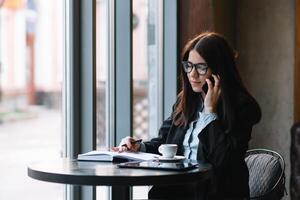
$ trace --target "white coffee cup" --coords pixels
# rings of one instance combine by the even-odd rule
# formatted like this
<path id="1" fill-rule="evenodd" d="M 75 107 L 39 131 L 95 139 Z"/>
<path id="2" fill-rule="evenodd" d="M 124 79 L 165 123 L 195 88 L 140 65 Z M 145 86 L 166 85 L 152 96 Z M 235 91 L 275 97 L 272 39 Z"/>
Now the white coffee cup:
<path id="1" fill-rule="evenodd" d="M 177 144 L 163 144 L 159 146 L 158 150 L 162 155 L 165 158 L 172 158 L 176 155 L 177 149 L 178 148 Z"/>

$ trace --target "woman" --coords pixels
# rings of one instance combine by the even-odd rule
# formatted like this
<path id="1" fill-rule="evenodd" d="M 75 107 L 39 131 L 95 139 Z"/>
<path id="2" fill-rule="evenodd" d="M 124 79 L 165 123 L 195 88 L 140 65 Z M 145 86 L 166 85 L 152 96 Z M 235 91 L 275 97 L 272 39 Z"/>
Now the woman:
<path id="1" fill-rule="evenodd" d="M 211 163 L 213 167 L 213 177 L 201 187 L 203 193 L 209 200 L 236 199 L 249 199 L 249 191 L 248 180 L 249 176 L 248 169 L 244 160 L 245 154 L 248 148 L 248 143 L 251 138 L 251 133 L 253 125 L 259 122 L 261 117 L 261 110 L 256 100 L 252 97 L 244 86 L 236 67 L 235 58 L 235 53 L 226 40 L 219 34 L 211 32 L 206 32 L 199 35 L 187 43 L 183 51 L 182 65 L 180 68 L 180 74 L 182 82 L 182 88 L 173 107 L 173 111 L 170 117 L 164 121 L 159 131 L 159 136 L 150 141 L 139 144 L 130 144 L 134 139 L 128 136 L 122 140 L 119 147 L 114 148 L 115 151 L 145 151 L 151 153 L 158 153 L 158 148 L 161 144 L 168 143 L 177 144 L 179 148 L 177 155 L 184 155 L 186 158 L 195 159 Z M 193 196 L 193 192 L 197 189 L 195 185 L 180 185 L 176 186 L 161 187 L 155 186 L 149 192 L 149 198 L 187 199 Z"/>

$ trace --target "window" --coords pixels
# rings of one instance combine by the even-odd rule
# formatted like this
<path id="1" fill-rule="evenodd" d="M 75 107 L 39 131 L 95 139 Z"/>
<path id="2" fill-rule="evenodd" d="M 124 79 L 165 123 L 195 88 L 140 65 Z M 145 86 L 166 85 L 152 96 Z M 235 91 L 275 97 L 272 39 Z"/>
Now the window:
<path id="1" fill-rule="evenodd" d="M 109 71 L 110 62 L 109 58 L 110 54 L 109 47 L 109 43 L 111 35 L 109 35 L 110 31 L 109 30 L 109 9 L 110 7 L 109 0 L 97 0 L 96 3 L 96 111 L 97 109 L 96 118 L 96 138 L 97 150 L 106 150 L 110 147 L 109 126 L 107 126 L 109 116 L 108 115 L 108 110 L 110 105 L 108 105 L 107 100 L 110 97 L 108 92 L 110 86 L 107 78 Z M 100 186 L 97 189 L 97 199 L 109 199 L 108 191 L 108 187 Z"/>
<path id="2" fill-rule="evenodd" d="M 68 34 L 71 38 L 69 48 L 71 52 L 70 67 L 72 72 L 65 75 L 70 75 L 71 97 L 69 97 L 73 112 L 68 113 L 69 118 L 73 118 L 69 122 L 71 128 L 67 128 L 71 139 L 71 150 L 70 155 L 75 156 L 78 151 L 85 152 L 94 149 L 105 149 L 119 144 L 121 138 L 132 135 L 146 139 L 157 135 L 157 130 L 161 123 L 163 116 L 169 115 L 169 110 L 176 97 L 176 68 L 177 46 L 176 25 L 177 7 L 173 0 L 156 1 L 141 1 L 141 13 L 143 28 L 136 32 L 139 21 L 138 16 L 134 16 L 132 11 L 138 1 L 126 0 L 111 1 L 107 0 L 98 0 L 94 1 L 71 1 L 69 6 L 71 26 Z M 147 103 L 142 113 L 145 118 L 146 125 L 137 125 L 133 107 L 141 100 Z M 85 187 L 77 188 L 69 188 L 75 196 L 79 191 L 84 199 L 92 199 L 94 195 L 94 187 Z M 143 76 L 140 80 L 139 74 L 134 74 L 135 66 L 133 59 L 139 56 L 145 57 L 141 60 L 145 65 L 141 67 Z M 107 187 L 97 187 L 97 199 L 108 199 Z M 148 188 L 139 189 L 133 196 L 146 196 Z M 146 51 L 139 53 L 134 46 L 136 42 Z M 139 98 L 134 97 L 140 86 L 142 93 Z M 118 195 L 113 193 L 111 198 L 116 199 Z M 139 131 L 138 127 L 142 127 L 145 131 Z M 168 46 L 167 51 L 162 46 Z"/>
<path id="3" fill-rule="evenodd" d="M 160 127 L 162 112 L 162 34 L 162 1 L 157 0 L 153 1 L 147 0 L 132 0 L 132 64 L 133 100 L 133 136 L 137 138 L 141 138 L 144 140 L 148 140 L 153 137 L 157 136 L 159 125 Z M 134 187 L 133 194 L 134 199 L 147 198 L 148 187 Z"/>
<path id="4" fill-rule="evenodd" d="M 133 50 L 132 55 L 133 65 L 132 63 L 133 71 L 133 135 L 138 138 L 147 139 L 157 135 L 157 130 L 161 119 L 158 114 L 158 113 L 162 99 L 160 99 L 161 95 L 161 90 L 162 84 L 161 80 L 162 76 L 162 40 L 161 33 L 162 19 L 161 6 L 160 1 L 138 0 L 133 0 L 132 29 L 133 27 L 132 46 Z"/>
<path id="5" fill-rule="evenodd" d="M 26 165 L 31 162 L 44 158 L 50 159 L 61 157 L 63 146 L 62 140 L 63 136 L 62 121 L 62 103 L 63 45 L 62 41 L 63 33 L 63 2 L 59 0 L 48 1 L 36 0 L 29 0 L 25 1 L 19 0 L 6 0 L 2 5 L 0 9 L 0 64 L 1 68 L 0 75 L 0 160 L 1 164 L 0 169 L 0 199 L 28 199 L 32 200 L 39 199 L 63 199 L 64 186 L 60 184 L 42 182 L 31 179 L 27 176 Z"/>
<path id="6" fill-rule="evenodd" d="M 90 199 L 94 190 L 90 187 L 86 187 L 68 186 L 65 194 L 64 185 L 37 181 L 27 177 L 26 164 L 44 157 L 48 159 L 61 157 L 61 155 L 74 156 L 80 151 L 87 151 L 93 148 L 106 149 L 119 143 L 120 139 L 130 134 L 145 140 L 157 135 L 157 131 L 166 112 L 163 108 L 169 108 L 176 90 L 176 74 L 174 77 L 176 58 L 176 5 L 173 0 L 124 0 L 116 1 L 106 0 L 86 1 L 54 0 L 50 1 L 34 0 L 0 0 L 0 159 L 1 163 L 0 170 L 0 199 L 61 199 L 65 196 L 72 199 L 79 191 L 84 199 Z M 109 199 L 107 187 L 97 187 L 97 199 Z M 136 187 L 134 191 L 134 198 L 146 197 L 148 188 Z M 172 49 L 163 53 L 165 45 Z M 163 33 L 163 23 L 167 25 Z M 169 86 L 167 92 L 162 88 Z M 61 103 L 63 94 L 65 103 Z M 165 62 L 162 55 L 167 58 Z"/>
<path id="7" fill-rule="evenodd" d="M 97 0 L 96 7 L 96 69 L 97 73 L 96 77 L 97 99 L 97 149 L 104 149 L 108 147 L 108 139 L 106 125 L 106 112 L 105 108 L 107 108 L 107 104 L 106 100 L 107 94 L 106 90 L 107 84 L 107 71 L 109 64 L 109 50 L 108 46 L 109 38 L 108 33 L 109 35 L 108 26 L 108 0 Z"/>

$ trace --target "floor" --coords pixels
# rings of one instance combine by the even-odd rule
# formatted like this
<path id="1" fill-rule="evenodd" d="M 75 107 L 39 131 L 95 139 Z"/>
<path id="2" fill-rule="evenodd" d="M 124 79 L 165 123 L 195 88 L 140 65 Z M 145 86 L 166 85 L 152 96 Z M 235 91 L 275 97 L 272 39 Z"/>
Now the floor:
<path id="1" fill-rule="evenodd" d="M 30 114 L 24 117 L 13 120 L 13 116 L 9 121 L 4 121 L 0 126 L 0 194 L 0 200 L 42 200 L 63 200 L 64 192 L 64 186 L 60 184 L 50 183 L 35 180 L 27 176 L 27 164 L 33 162 L 43 159 L 55 159 L 61 157 L 62 141 L 62 118 L 60 112 L 39 107 L 34 107 L 30 109 Z M 134 198 L 147 198 L 148 187 L 134 187 Z M 107 200 L 106 187 L 97 187 L 97 200 Z"/>
<path id="2" fill-rule="evenodd" d="M 8 121 L 1 124 L 0 127 L 0 184 L 0 199 L 9 200 L 36 200 L 40 199 L 47 200 L 63 200 L 63 185 L 43 182 L 32 179 L 27 176 L 27 164 L 40 159 L 52 159 L 60 157 L 61 149 L 61 121 L 60 112 L 56 111 L 38 108 L 33 108 L 30 112 L 30 117 L 21 119 Z"/>

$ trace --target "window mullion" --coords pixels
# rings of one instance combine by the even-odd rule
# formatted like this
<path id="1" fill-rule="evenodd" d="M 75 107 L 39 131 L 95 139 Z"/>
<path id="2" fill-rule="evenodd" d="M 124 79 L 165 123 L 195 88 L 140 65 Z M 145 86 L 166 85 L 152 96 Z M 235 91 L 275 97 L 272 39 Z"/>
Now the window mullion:
<path id="1" fill-rule="evenodd" d="M 116 0 L 115 3 L 115 47 L 116 85 L 116 94 L 115 98 L 116 102 L 116 129 L 115 146 L 120 142 L 122 138 L 132 134 L 132 68 L 131 70 L 132 62 L 132 43 L 131 22 L 132 4 L 131 0 Z"/>
<path id="2" fill-rule="evenodd" d="M 65 130 L 67 135 L 66 140 L 66 147 L 65 157 L 74 158 L 80 153 L 89 151 L 96 148 L 96 141 L 95 137 L 96 133 L 96 82 L 95 78 L 96 74 L 95 59 L 95 0 L 87 1 L 83 0 L 79 1 L 68 0 L 66 4 L 66 18 L 67 22 L 66 31 L 66 52 L 67 56 L 65 62 L 66 66 L 65 83 L 65 96 L 66 126 Z M 87 186 L 67 186 L 67 194 L 66 196 L 68 200 L 79 200 L 83 199 L 91 200 L 95 200 L 95 187 Z"/>
<path id="3" fill-rule="evenodd" d="M 172 0 L 164 0 L 163 11 L 163 42 L 163 60 L 164 58 L 163 64 L 164 68 L 163 79 L 163 85 L 164 107 L 163 111 L 165 120 L 170 115 L 172 106 L 176 100 L 177 92 L 177 66 L 178 56 L 177 33 L 177 4 Z"/>
<path id="4" fill-rule="evenodd" d="M 115 47 L 114 45 L 115 53 L 115 117 L 115 124 L 114 145 L 118 145 L 120 143 L 121 139 L 127 136 L 132 135 L 132 66 L 132 10 L 132 0 L 115 0 Z M 114 187 L 112 190 L 112 200 L 119 199 L 123 195 L 129 195 L 124 193 L 123 188 Z"/>

